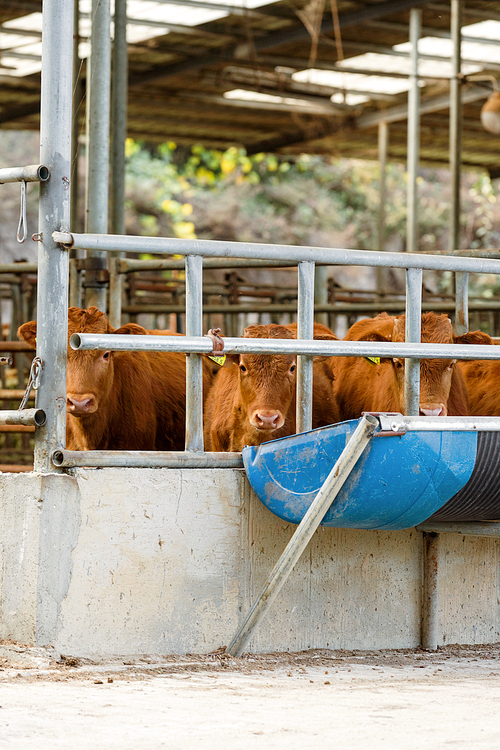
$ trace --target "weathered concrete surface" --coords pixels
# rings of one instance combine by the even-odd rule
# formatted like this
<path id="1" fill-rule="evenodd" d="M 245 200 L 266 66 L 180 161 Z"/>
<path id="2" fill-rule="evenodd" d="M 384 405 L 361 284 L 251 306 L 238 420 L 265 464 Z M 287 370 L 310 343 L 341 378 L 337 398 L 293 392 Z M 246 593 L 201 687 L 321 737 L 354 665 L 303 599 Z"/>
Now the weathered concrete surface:
<path id="1" fill-rule="evenodd" d="M 243 472 L 235 470 L 81 469 L 73 475 L 0 475 L 0 637 L 51 645 L 63 653 L 90 657 L 145 653 L 206 653 L 228 643 L 295 529 L 271 514 L 252 494 Z M 248 648 L 256 652 L 318 648 L 376 649 L 416 647 L 420 642 L 422 535 L 414 530 L 390 533 L 320 528 Z M 500 640 L 499 605 L 499 542 L 443 534 L 441 547 L 440 596 L 440 643 L 492 643 Z"/>

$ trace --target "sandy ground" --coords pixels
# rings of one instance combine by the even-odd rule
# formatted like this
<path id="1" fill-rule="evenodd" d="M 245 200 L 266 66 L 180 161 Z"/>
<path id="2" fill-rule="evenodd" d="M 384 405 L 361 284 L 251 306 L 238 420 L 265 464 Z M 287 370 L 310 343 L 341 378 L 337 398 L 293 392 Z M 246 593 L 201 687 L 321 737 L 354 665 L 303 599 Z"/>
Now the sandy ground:
<path id="1" fill-rule="evenodd" d="M 4 643 L 0 645 L 0 748 L 83 749 L 118 748 L 122 750 L 190 749 L 215 750 L 285 749 L 290 750 L 344 748 L 349 750 L 467 748 L 475 750 L 500 749 L 500 644 L 477 647 L 447 647 L 431 654 L 418 650 L 364 652 L 310 651 L 294 654 L 245 655 L 239 660 L 220 655 L 172 657 L 136 657 L 103 662 L 85 661 L 18 644 Z"/>

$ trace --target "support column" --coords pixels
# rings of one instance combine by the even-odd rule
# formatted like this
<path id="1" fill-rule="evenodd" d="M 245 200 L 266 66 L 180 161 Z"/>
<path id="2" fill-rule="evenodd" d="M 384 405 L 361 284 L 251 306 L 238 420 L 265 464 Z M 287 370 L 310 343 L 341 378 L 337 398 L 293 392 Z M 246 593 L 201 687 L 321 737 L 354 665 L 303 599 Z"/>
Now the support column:
<path id="1" fill-rule="evenodd" d="M 422 13 L 420 9 L 412 8 L 410 12 L 410 40 L 411 46 L 410 59 L 411 63 L 410 86 L 408 94 L 408 130 L 407 163 L 408 178 L 407 189 L 407 252 L 416 252 L 418 248 L 418 222 L 417 199 L 417 177 L 419 158 L 420 116 L 420 97 L 418 73 L 418 43 L 421 32 L 421 23 Z"/>
<path id="2" fill-rule="evenodd" d="M 431 532 L 423 532 L 424 556 L 423 595 L 422 637 L 421 638 L 423 648 L 430 651 L 436 651 L 438 644 L 439 620 L 438 581 L 439 547 L 440 534 Z"/>
<path id="3" fill-rule="evenodd" d="M 111 233 L 125 235 L 125 143 L 127 131 L 127 95 L 128 73 L 127 44 L 126 36 L 127 24 L 127 0 L 115 0 L 112 78 L 112 167 L 111 190 Z M 114 327 L 118 328 L 121 324 L 121 312 L 123 275 L 118 273 L 116 259 L 122 253 L 112 253 L 113 260 L 110 264 L 109 320 Z"/>
<path id="4" fill-rule="evenodd" d="M 108 196 L 109 162 L 111 47 L 110 28 L 110 0 L 92 0 L 91 54 L 87 64 L 87 161 L 86 214 L 85 231 L 89 233 L 108 234 Z M 87 256 L 85 285 L 86 289 L 86 306 L 96 305 L 101 311 L 106 312 L 106 294 L 107 264 L 106 253 L 102 251 L 88 251 Z"/>
<path id="5" fill-rule="evenodd" d="M 379 201 L 379 206 L 377 228 L 377 251 L 382 252 L 385 248 L 385 230 L 386 208 L 386 172 L 388 147 L 389 127 L 387 122 L 381 120 L 378 127 L 378 151 L 380 174 Z M 380 299 L 385 292 L 385 269 L 381 267 L 376 267 L 376 277 L 377 293 Z"/>
<path id="6" fill-rule="evenodd" d="M 38 256 L 37 337 L 37 355 L 43 362 L 40 385 L 36 395 L 36 406 L 45 410 L 47 418 L 45 425 L 36 429 L 34 463 L 35 471 L 57 471 L 50 461 L 52 452 L 65 446 L 66 420 L 66 375 L 68 300 L 68 252 L 52 240 L 53 231 L 68 231 L 70 226 L 70 204 L 73 31 L 73 4 L 63 0 L 53 0 L 44 4 L 43 18 L 40 135 L 40 162 L 50 168 L 50 180 L 40 183 L 39 228 L 41 239 Z"/>
<path id="7" fill-rule="evenodd" d="M 461 37 L 462 15 L 462 0 L 451 0 L 451 26 L 452 54 L 451 58 L 452 72 L 450 83 L 449 150 L 451 188 L 449 251 L 453 251 L 460 248 L 460 214 L 461 148 L 462 114 L 461 89 Z M 463 288 L 466 282 L 462 273 L 457 272 L 451 282 L 451 293 L 456 292 L 458 288 Z M 466 332 L 460 320 L 456 317 L 455 323 L 457 334 Z"/>

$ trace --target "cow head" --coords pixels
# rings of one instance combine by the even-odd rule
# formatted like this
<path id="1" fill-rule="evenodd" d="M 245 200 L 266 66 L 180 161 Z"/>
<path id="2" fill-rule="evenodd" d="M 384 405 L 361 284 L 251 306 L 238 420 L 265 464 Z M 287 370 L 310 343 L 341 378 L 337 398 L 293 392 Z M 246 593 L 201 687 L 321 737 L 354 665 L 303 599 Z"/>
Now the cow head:
<path id="1" fill-rule="evenodd" d="M 430 359 L 420 361 L 420 414 L 424 416 L 448 416 L 448 401 L 456 364 L 456 359 Z M 479 331 L 469 332 L 460 336 L 455 336 L 449 318 L 444 314 L 440 315 L 431 312 L 422 314 L 421 325 L 421 339 L 422 343 L 465 344 L 492 344 L 491 337 Z M 400 410 L 404 411 L 404 382 L 405 360 L 401 358 L 395 358 L 384 362 L 390 362 L 393 368 Z M 405 342 L 405 315 L 394 319 L 392 337 L 378 335 L 376 340 L 384 340 L 396 342 Z M 369 338 L 374 341 L 372 333 Z"/>
<path id="2" fill-rule="evenodd" d="M 113 360 L 117 353 L 110 351 L 75 351 L 68 346 L 67 365 L 67 400 L 66 409 L 68 413 L 80 418 L 86 417 L 97 412 L 100 406 L 109 396 L 113 383 L 114 371 Z M 68 312 L 68 339 L 74 333 L 146 334 L 145 329 L 135 324 L 127 324 L 118 329 L 112 327 L 104 314 L 95 307 L 91 307 L 85 310 L 73 306 Z M 36 321 L 31 321 L 19 327 L 18 336 L 36 349 Z"/>
<path id="3" fill-rule="evenodd" d="M 253 355 L 241 354 L 232 356 L 233 366 L 238 368 L 238 408 L 247 415 L 248 420 L 253 428 L 262 433 L 272 433 L 283 426 L 289 409 L 295 394 L 296 372 L 296 355 Z M 295 338 L 292 332 L 284 326 L 274 325 L 259 325 L 245 328 L 244 338 Z"/>

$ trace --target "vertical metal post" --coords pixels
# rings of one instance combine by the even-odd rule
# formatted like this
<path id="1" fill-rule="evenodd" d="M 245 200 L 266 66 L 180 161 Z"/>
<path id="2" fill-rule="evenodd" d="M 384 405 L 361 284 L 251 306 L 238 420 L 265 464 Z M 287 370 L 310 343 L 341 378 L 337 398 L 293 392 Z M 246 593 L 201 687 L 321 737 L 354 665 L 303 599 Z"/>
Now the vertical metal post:
<path id="1" fill-rule="evenodd" d="M 421 640 L 423 648 L 430 651 L 436 651 L 438 644 L 439 622 L 438 576 L 439 568 L 439 546 L 440 534 L 432 532 L 423 532 L 424 557 L 423 564 L 423 604 Z"/>
<path id="2" fill-rule="evenodd" d="M 313 501 L 269 577 L 259 597 L 255 602 L 227 649 L 227 653 L 232 656 L 240 656 L 245 646 L 252 636 L 254 631 L 274 601 L 322 520 L 344 484 L 359 458 L 368 444 L 377 424 L 376 418 L 371 415 L 365 415 L 360 419 L 355 431 Z"/>
<path id="3" fill-rule="evenodd" d="M 80 39 L 79 32 L 79 0 L 73 0 L 74 4 L 73 60 L 72 120 L 72 143 L 71 166 L 71 229 L 74 233 L 79 231 L 78 222 L 78 190 L 79 186 L 78 175 L 79 139 L 79 111 L 82 103 L 83 89 L 82 80 L 80 76 L 80 69 L 79 46 Z M 76 251 L 70 251 L 70 257 L 77 257 Z"/>
<path id="4" fill-rule="evenodd" d="M 127 94 L 128 72 L 127 45 L 126 35 L 127 25 L 127 0 L 115 0 L 112 79 L 112 160 L 111 203 L 111 233 L 125 235 L 125 144 L 127 128 Z M 122 286 L 123 276 L 117 272 L 118 266 L 116 259 L 120 254 L 116 253 L 115 260 L 111 260 L 110 265 L 109 319 L 112 325 L 118 328 L 121 323 Z"/>
<path id="5" fill-rule="evenodd" d="M 469 274 L 466 272 L 457 272 L 455 276 L 456 290 L 455 289 L 456 296 L 455 321 L 454 330 L 457 335 L 461 335 L 465 333 L 469 330 L 468 307 L 468 288 Z"/>
<path id="6" fill-rule="evenodd" d="M 421 343 L 421 314 L 422 292 L 422 269 L 407 268 L 406 273 L 406 305 L 405 328 L 405 341 L 409 343 Z M 405 414 L 409 416 L 419 416 L 420 365 L 420 361 L 416 359 L 406 359 L 404 388 L 405 394 Z"/>
<path id="7" fill-rule="evenodd" d="M 92 0 L 91 54 L 87 64 L 87 173 L 86 196 L 86 222 L 85 231 L 89 233 L 106 234 L 108 230 L 108 191 L 109 167 L 111 40 L 110 35 L 110 0 Z M 106 313 L 106 286 L 102 273 L 106 268 L 106 252 L 93 250 L 87 252 L 86 277 L 86 306 L 95 305 Z"/>
<path id="8" fill-rule="evenodd" d="M 203 451 L 203 367 L 202 356 L 195 354 L 186 354 L 186 432 L 185 443 L 187 451 Z M 202 272 L 202 256 L 186 256 L 185 260 L 186 276 L 186 336 L 202 336 Z"/>
<path id="9" fill-rule="evenodd" d="M 417 177 L 419 158 L 420 119 L 420 97 L 418 71 L 418 43 L 421 32 L 421 21 L 422 13 L 420 9 L 412 8 L 410 12 L 410 40 L 411 46 L 410 59 L 411 63 L 410 86 L 408 94 L 408 127 L 407 160 L 408 181 L 407 186 L 407 252 L 415 252 L 418 248 L 417 188 Z"/>
<path id="10" fill-rule="evenodd" d="M 461 42 L 462 0 L 451 0 L 451 30 L 452 50 L 451 61 L 452 69 L 450 81 L 450 106 L 449 129 L 449 155 L 451 186 L 449 250 L 453 251 L 460 248 L 460 194 L 461 172 L 461 132 L 462 128 L 461 77 Z M 453 287 L 464 283 L 458 281 L 459 274 L 455 273 L 455 284 L 452 273 L 451 291 L 453 294 Z"/>
<path id="11" fill-rule="evenodd" d="M 41 95 L 40 138 L 40 162 L 50 168 L 50 180 L 40 183 L 39 222 L 40 241 L 38 254 L 37 335 L 37 355 L 43 362 L 40 386 L 36 394 L 36 406 L 45 410 L 47 417 L 45 425 L 36 429 L 34 463 L 35 471 L 58 471 L 52 465 L 50 459 L 52 452 L 65 446 L 66 419 L 66 372 L 68 309 L 68 253 L 52 240 L 53 231 L 68 231 L 70 226 L 71 124 L 72 114 L 73 5 L 63 0 L 53 0 L 44 4 L 43 17 Z"/>
<path id="12" fill-rule="evenodd" d="M 316 266 L 315 270 L 314 293 L 314 303 L 317 304 L 324 305 L 328 304 L 328 266 Z M 315 317 L 318 323 L 328 326 L 328 312 L 320 312 L 315 314 Z"/>
<path id="13" fill-rule="evenodd" d="M 297 324 L 297 339 L 313 339 L 314 323 L 314 291 L 315 263 L 308 261 L 298 263 L 298 301 Z M 312 429 L 313 362 L 312 357 L 300 355 L 297 360 L 296 431 L 301 432 Z"/>
<path id="14" fill-rule="evenodd" d="M 378 128 L 378 151 L 380 174 L 379 201 L 379 205 L 377 227 L 377 251 L 382 252 L 385 248 L 385 230 L 386 208 L 386 173 L 388 146 L 389 127 L 387 122 L 381 121 Z M 379 296 L 383 295 L 385 291 L 385 283 L 384 279 L 385 273 L 385 269 L 381 267 L 376 267 L 376 276 L 377 292 Z"/>

